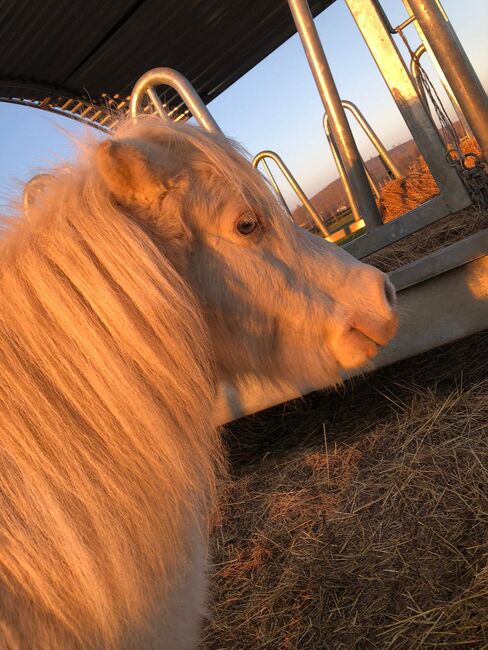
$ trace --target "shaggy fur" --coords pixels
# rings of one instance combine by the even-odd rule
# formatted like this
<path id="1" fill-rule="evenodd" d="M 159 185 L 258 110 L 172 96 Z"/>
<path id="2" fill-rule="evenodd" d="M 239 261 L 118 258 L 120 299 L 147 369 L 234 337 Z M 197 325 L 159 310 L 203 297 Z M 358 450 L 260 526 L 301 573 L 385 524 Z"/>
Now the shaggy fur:
<path id="1" fill-rule="evenodd" d="M 394 332 L 395 319 L 384 293 L 384 277 L 322 241 L 302 233 L 289 223 L 263 180 L 228 141 L 187 126 L 169 126 L 151 118 L 122 126 L 113 141 L 88 144 L 75 163 L 53 171 L 52 181 L 26 205 L 27 215 L 8 224 L 0 249 L 0 646 L 1 650 L 121 648 L 195 648 L 204 593 L 204 571 L 209 519 L 216 502 L 216 479 L 223 466 L 219 435 L 211 423 L 218 375 L 230 381 L 246 373 L 305 383 L 320 372 L 330 384 L 338 380 L 340 367 L 362 363 L 376 351 Z M 236 216 L 248 209 L 259 213 L 260 227 L 253 237 L 237 236 L 234 227 Z M 329 279 L 352 282 L 346 302 L 339 302 Z M 360 279 L 368 291 L 352 289 Z"/>

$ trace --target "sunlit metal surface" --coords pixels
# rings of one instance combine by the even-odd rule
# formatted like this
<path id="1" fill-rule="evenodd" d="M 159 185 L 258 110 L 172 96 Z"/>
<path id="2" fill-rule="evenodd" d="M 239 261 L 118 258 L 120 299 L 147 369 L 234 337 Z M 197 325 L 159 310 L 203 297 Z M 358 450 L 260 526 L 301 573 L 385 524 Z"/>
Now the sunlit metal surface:
<path id="1" fill-rule="evenodd" d="M 308 4 L 306 0 L 287 0 L 320 95 L 325 111 L 329 117 L 332 132 L 345 168 L 346 175 L 349 179 L 359 212 L 366 223 L 369 231 L 382 225 L 381 217 L 369 184 L 359 152 L 346 116 L 329 66 L 322 47 Z"/>
<path id="2" fill-rule="evenodd" d="M 412 76 L 417 92 L 422 101 L 427 112 L 432 116 L 430 109 L 425 90 L 420 78 L 419 61 L 423 54 L 427 51 L 425 46 L 422 42 L 417 48 L 414 52 L 414 56 L 411 58 L 410 67 L 410 72 Z"/>
<path id="3" fill-rule="evenodd" d="M 356 105 L 350 101 L 344 100 L 341 102 L 345 109 L 349 110 L 355 118 L 377 151 L 385 167 L 392 177 L 397 178 L 401 178 L 402 174 L 378 136 L 364 116 Z"/>
<path id="4" fill-rule="evenodd" d="M 159 115 L 167 120 L 167 114 L 154 88 L 163 84 L 176 90 L 199 124 L 209 132 L 220 133 L 221 130 L 190 82 L 180 73 L 170 68 L 161 67 L 150 70 L 140 77 L 133 88 L 130 104 L 130 114 L 133 119 L 143 112 L 142 108 L 144 95 L 149 92 L 151 101 Z"/>
<path id="5" fill-rule="evenodd" d="M 38 102 L 46 97 L 38 87 L 47 85 L 58 95 L 88 99 L 99 105 L 102 94 L 127 96 L 136 80 L 149 68 L 164 65 L 180 71 L 189 79 L 206 104 L 219 95 L 293 35 L 296 31 L 287 4 L 281 0 L 235 0 L 224 2 L 220 0 L 1 0 L 0 28 L 0 96 L 19 98 L 12 86 L 28 81 L 28 88 L 21 98 Z M 176 92 L 167 88 L 164 100 L 169 110 L 178 112 L 182 104 Z M 334 0 L 310 0 L 312 14 L 317 15 L 331 5 Z"/>
<path id="6" fill-rule="evenodd" d="M 331 240 L 331 236 L 320 216 L 313 206 L 288 168 L 278 154 L 270 150 L 266 150 L 259 153 L 255 156 L 252 162 L 253 166 L 257 168 L 260 162 L 268 158 L 274 161 L 277 165 L 298 197 L 320 231 L 326 239 Z"/>
<path id="7" fill-rule="evenodd" d="M 357 203 L 342 160 L 338 152 L 338 148 L 334 141 L 333 136 L 329 128 L 328 121 L 325 120 L 325 114 L 323 124 L 326 135 L 332 154 L 340 178 L 346 194 L 346 200 L 352 211 L 354 222 L 359 222 L 361 218 L 358 205 Z"/>
<path id="8" fill-rule="evenodd" d="M 417 22 L 445 76 L 455 98 L 479 144 L 484 158 L 488 163 L 488 97 L 445 12 L 440 5 L 439 0 L 408 0 L 410 7 L 416 18 Z"/>
<path id="9" fill-rule="evenodd" d="M 342 100 L 343 107 L 351 112 L 377 151 L 387 171 L 392 178 L 401 178 L 401 172 L 369 123 L 356 105 L 347 100 Z M 323 120 L 323 127 L 329 143 L 336 166 L 346 193 L 346 197 L 354 216 L 354 221 L 359 221 L 361 217 L 345 168 L 332 135 L 327 114 L 325 114 Z M 379 192 L 365 164 L 365 171 L 372 190 L 378 200 Z"/>
<path id="10" fill-rule="evenodd" d="M 375 0 L 345 0 L 348 6 L 408 127 L 438 186 L 447 205 L 446 214 L 456 211 L 469 204 L 469 198 L 463 183 L 454 169 L 449 169 L 445 162 L 446 150 L 438 132 L 433 122 L 417 92 L 408 70 L 393 40 L 388 27 L 383 18 L 379 3 Z"/>
<path id="11" fill-rule="evenodd" d="M 265 158 L 261 158 L 261 162 L 274 189 L 281 201 L 284 207 L 290 216 L 291 218 L 291 213 L 286 202 L 276 181 L 267 163 Z"/>
<path id="12" fill-rule="evenodd" d="M 403 0 L 405 6 L 407 10 L 411 15 L 414 20 L 415 27 L 423 43 L 415 51 L 410 64 L 410 69 L 420 93 L 427 99 L 425 95 L 425 90 L 419 78 L 419 67 L 418 63 L 423 53 L 428 52 L 430 59 L 435 70 L 455 111 L 459 121 L 466 135 L 474 137 L 473 133 L 449 84 L 440 65 L 439 64 L 426 37 L 414 16 L 407 0 Z"/>

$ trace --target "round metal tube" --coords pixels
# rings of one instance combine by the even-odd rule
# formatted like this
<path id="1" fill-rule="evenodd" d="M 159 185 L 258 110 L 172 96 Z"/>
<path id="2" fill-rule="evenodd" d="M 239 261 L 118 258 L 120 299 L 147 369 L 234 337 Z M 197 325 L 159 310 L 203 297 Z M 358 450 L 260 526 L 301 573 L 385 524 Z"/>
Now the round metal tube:
<path id="1" fill-rule="evenodd" d="M 369 182 L 372 191 L 376 199 L 379 201 L 380 197 L 380 194 L 378 189 L 369 171 L 365 164 L 365 172 Z"/>
<path id="2" fill-rule="evenodd" d="M 170 119 L 154 87 L 152 86 L 147 89 L 146 92 L 150 100 L 158 115 L 165 121 L 169 121 Z"/>
<path id="3" fill-rule="evenodd" d="M 456 98 L 462 111 L 480 146 L 483 157 L 488 161 L 488 97 L 451 24 L 445 13 L 441 7 L 438 0 L 409 0 L 409 4 Z"/>
<path id="4" fill-rule="evenodd" d="M 467 136 L 474 137 L 470 127 L 448 82 L 443 71 L 438 62 L 427 39 L 414 15 L 410 6 L 408 0 L 402 0 L 405 7 L 410 15 L 410 17 L 414 19 L 414 24 L 418 34 L 425 48 L 428 53 L 434 68 L 447 94 L 456 113 L 461 125 Z M 415 73 L 419 75 L 418 66 L 415 66 Z M 423 52 L 420 52 L 416 58 L 419 59 Z M 419 47 L 414 54 L 416 54 L 420 49 L 420 45 Z M 411 62 L 411 72 L 413 72 Z"/>
<path id="5" fill-rule="evenodd" d="M 426 110 L 431 116 L 431 111 L 426 95 L 425 90 L 420 80 L 419 64 L 418 63 L 421 56 L 426 52 L 426 48 L 424 44 L 420 44 L 415 51 L 410 63 L 410 70 L 415 86 L 417 90 L 418 94 L 422 101 Z"/>
<path id="6" fill-rule="evenodd" d="M 291 214 L 287 204 L 275 179 L 265 159 L 262 159 L 262 164 L 274 189 L 281 201 L 288 214 L 289 214 L 291 218 Z"/>
<path id="7" fill-rule="evenodd" d="M 343 107 L 351 112 L 377 151 L 381 160 L 388 171 L 396 178 L 401 178 L 402 174 L 374 130 L 356 105 L 348 100 L 343 100 L 342 103 Z"/>
<path id="8" fill-rule="evenodd" d="M 333 135 L 338 148 L 360 212 L 369 229 L 373 229 L 382 225 L 381 217 L 369 184 L 359 152 L 349 125 L 329 66 L 324 53 L 308 4 L 306 0 L 287 0 L 320 95 L 325 111 L 329 117 Z"/>
<path id="9" fill-rule="evenodd" d="M 352 191 L 349 181 L 345 172 L 343 164 L 329 127 L 327 116 L 324 114 L 324 127 L 334 159 L 346 192 L 347 198 L 350 202 L 350 198 Z M 380 194 L 370 173 L 365 164 L 364 166 L 365 173 L 374 196 L 378 199 L 380 198 Z M 354 202 L 350 204 L 355 222 L 361 218 L 358 212 L 356 217 L 356 214 L 353 208 Z"/>
<path id="10" fill-rule="evenodd" d="M 300 186 L 278 154 L 268 149 L 257 154 L 252 161 L 252 165 L 256 168 L 261 160 L 268 158 L 272 159 L 276 163 L 309 214 L 324 237 L 328 239 L 330 235 L 318 213 L 310 202 Z"/>
<path id="11" fill-rule="evenodd" d="M 150 91 L 150 98 L 158 113 L 165 112 L 159 99 L 153 88 L 159 85 L 166 85 L 171 87 L 176 90 L 199 124 L 205 129 L 210 132 L 217 133 L 221 133 L 221 130 L 194 88 L 188 80 L 182 75 L 173 69 L 164 67 L 151 69 L 141 76 L 134 86 L 130 102 L 130 114 L 133 119 L 142 113 L 142 100 L 145 93 Z"/>
<path id="12" fill-rule="evenodd" d="M 361 216 L 351 185 L 341 158 L 329 127 L 329 124 L 325 113 L 323 121 L 324 130 L 326 134 L 333 157 L 346 194 L 346 198 L 352 211 L 354 221 L 358 223 L 361 219 Z"/>

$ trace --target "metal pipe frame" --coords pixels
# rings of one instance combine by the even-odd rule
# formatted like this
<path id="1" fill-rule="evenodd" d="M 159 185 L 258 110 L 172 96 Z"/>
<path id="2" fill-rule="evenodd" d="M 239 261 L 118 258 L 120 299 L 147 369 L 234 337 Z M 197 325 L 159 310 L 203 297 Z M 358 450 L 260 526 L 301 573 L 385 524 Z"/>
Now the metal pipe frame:
<path id="1" fill-rule="evenodd" d="M 387 171 L 392 178 L 401 178 L 402 174 L 396 165 L 374 130 L 356 105 L 348 100 L 342 100 L 343 107 L 351 112 L 377 151 Z M 324 130 L 327 136 L 333 152 L 334 159 L 338 167 L 341 178 L 345 185 L 349 184 L 347 178 L 341 172 L 343 165 L 338 165 L 337 157 L 341 158 L 332 138 L 330 137 L 331 133 L 327 114 L 325 114 L 323 121 Z M 377 195 L 377 189 L 365 165 L 365 170 L 373 190 Z"/>
<path id="2" fill-rule="evenodd" d="M 333 157 L 335 163 L 346 194 L 346 198 L 352 211 L 354 222 L 358 224 L 361 220 L 361 216 L 358 205 L 357 203 L 343 163 L 338 151 L 337 145 L 334 141 L 332 133 L 330 131 L 328 122 L 325 113 L 323 124 L 326 135 Z"/>
<path id="3" fill-rule="evenodd" d="M 142 114 L 142 103 L 144 94 L 148 94 L 150 100 L 159 116 L 166 120 L 170 119 L 161 102 L 155 90 L 157 85 L 167 85 L 176 90 L 199 124 L 208 131 L 214 133 L 221 133 L 221 130 L 192 85 L 182 74 L 170 68 L 160 67 L 148 71 L 139 78 L 134 87 L 130 101 L 130 117 L 135 118 Z"/>
<path id="4" fill-rule="evenodd" d="M 427 112 L 432 116 L 430 108 L 424 88 L 420 80 L 419 60 L 423 54 L 427 51 L 425 46 L 422 42 L 417 48 L 414 52 L 414 54 L 410 62 L 410 72 L 416 88 L 418 94 L 422 101 Z"/>
<path id="5" fill-rule="evenodd" d="M 369 139 L 378 152 L 379 156 L 388 172 L 395 178 L 401 178 L 402 174 L 386 149 L 378 136 L 357 106 L 349 100 L 343 100 L 342 104 L 344 108 L 350 111 Z"/>
<path id="6" fill-rule="evenodd" d="M 281 201 L 284 207 L 290 216 L 291 218 L 291 213 L 280 189 L 264 157 L 261 161 L 263 166 L 274 189 Z"/>
<path id="7" fill-rule="evenodd" d="M 427 51 L 438 76 L 449 98 L 459 120 L 466 134 L 472 137 L 474 137 L 473 133 L 462 111 L 449 83 L 446 78 L 442 69 L 437 60 L 431 47 L 415 17 L 407 0 L 403 0 L 404 5 L 414 22 L 415 27 L 425 49 Z M 418 47 L 415 53 L 417 61 L 424 52 L 416 53 L 420 50 L 421 46 Z M 415 74 L 418 74 L 418 66 L 415 66 Z M 413 74 L 412 63 L 411 65 L 411 71 Z M 423 86 L 421 86 L 423 93 Z"/>
<path id="8" fill-rule="evenodd" d="M 397 178 L 401 178 L 401 172 L 392 159 L 390 155 L 373 129 L 359 109 L 355 104 L 347 100 L 342 100 L 343 107 L 351 112 L 377 151 L 385 167 L 391 176 Z M 323 123 L 324 130 L 328 140 L 337 169 L 345 190 L 347 199 L 351 208 L 355 222 L 359 222 L 361 218 L 356 201 L 339 152 L 332 135 L 327 114 L 324 114 Z M 365 164 L 366 174 L 372 190 L 377 198 L 379 198 L 379 192 Z"/>
<path id="9" fill-rule="evenodd" d="M 359 152 L 346 116 L 329 66 L 317 32 L 307 0 L 288 0 L 289 6 L 325 110 L 330 120 L 332 132 L 345 168 L 346 175 L 349 179 L 359 210 L 369 230 L 373 230 L 382 225 L 382 219 L 371 190 Z"/>
<path id="10" fill-rule="evenodd" d="M 427 43 L 444 74 L 455 98 L 479 145 L 484 159 L 488 163 L 488 97 L 447 16 L 440 4 L 440 0 L 408 0 L 409 7 L 415 16 L 419 27 L 424 35 Z"/>
<path id="11" fill-rule="evenodd" d="M 465 187 L 455 169 L 446 164 L 446 149 L 434 124 L 416 90 L 414 83 L 394 42 L 382 14 L 381 8 L 377 0 L 345 0 L 348 6 L 407 125 L 438 186 L 446 205 L 446 214 L 458 211 L 471 203 Z"/>
<path id="12" fill-rule="evenodd" d="M 268 158 L 274 161 L 277 165 L 298 197 L 301 201 L 303 205 L 310 215 L 317 227 L 325 238 L 331 241 L 331 236 L 317 211 L 315 209 L 290 171 L 278 154 L 268 149 L 257 154 L 252 161 L 252 165 L 257 168 L 260 161 L 263 161 Z"/>

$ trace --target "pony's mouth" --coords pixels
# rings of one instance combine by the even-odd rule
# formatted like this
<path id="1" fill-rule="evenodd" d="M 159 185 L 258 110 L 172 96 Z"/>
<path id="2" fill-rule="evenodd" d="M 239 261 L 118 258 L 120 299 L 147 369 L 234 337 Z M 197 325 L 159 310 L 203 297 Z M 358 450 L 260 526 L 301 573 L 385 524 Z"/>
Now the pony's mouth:
<path id="1" fill-rule="evenodd" d="M 398 317 L 393 313 L 389 319 L 363 320 L 351 322 L 334 341 L 332 347 L 337 362 L 345 371 L 360 367 L 366 364 L 378 354 L 381 348 L 389 343 L 395 335 L 398 328 Z"/>

